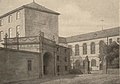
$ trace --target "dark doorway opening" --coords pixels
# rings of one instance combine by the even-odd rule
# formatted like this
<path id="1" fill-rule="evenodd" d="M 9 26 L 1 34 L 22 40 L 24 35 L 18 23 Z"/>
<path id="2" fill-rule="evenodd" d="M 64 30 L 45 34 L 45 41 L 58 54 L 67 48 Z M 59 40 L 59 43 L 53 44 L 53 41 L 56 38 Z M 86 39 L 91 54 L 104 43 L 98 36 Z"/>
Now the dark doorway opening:
<path id="1" fill-rule="evenodd" d="M 53 71 L 52 68 L 53 67 L 52 54 L 48 52 L 46 52 L 43 56 L 43 71 L 44 75 L 48 75 L 52 73 L 50 72 Z"/>

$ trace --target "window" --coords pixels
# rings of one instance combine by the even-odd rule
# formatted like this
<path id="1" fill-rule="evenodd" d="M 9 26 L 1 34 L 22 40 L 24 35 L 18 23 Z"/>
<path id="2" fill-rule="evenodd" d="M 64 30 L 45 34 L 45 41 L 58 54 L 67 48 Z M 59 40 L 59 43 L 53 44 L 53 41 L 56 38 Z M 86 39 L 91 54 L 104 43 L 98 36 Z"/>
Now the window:
<path id="1" fill-rule="evenodd" d="M 20 28 L 19 24 L 16 28 L 16 35 L 18 33 L 20 36 Z"/>
<path id="2" fill-rule="evenodd" d="M 99 43 L 99 53 L 102 53 L 103 51 L 104 46 L 105 48 L 105 43 L 102 39 Z"/>
<path id="3" fill-rule="evenodd" d="M 109 39 L 109 44 L 111 44 L 112 43 L 112 39 Z"/>
<path id="4" fill-rule="evenodd" d="M 8 18 L 8 23 L 11 23 L 12 21 L 12 15 L 9 15 Z"/>
<path id="5" fill-rule="evenodd" d="M 60 72 L 60 66 L 58 64 L 57 68 L 57 72 Z"/>
<path id="6" fill-rule="evenodd" d="M 96 61 L 97 60 L 93 59 L 91 61 L 91 66 L 96 66 Z"/>
<path id="7" fill-rule="evenodd" d="M 4 25 L 3 24 L 3 20 L 1 18 L 0 20 L 0 26 Z"/>
<path id="8" fill-rule="evenodd" d="M 59 56 L 57 56 L 57 61 L 59 61 Z"/>
<path id="9" fill-rule="evenodd" d="M 75 56 L 79 55 L 79 45 L 77 43 L 75 46 Z"/>
<path id="10" fill-rule="evenodd" d="M 120 43 L 120 38 L 117 38 L 117 42 Z"/>
<path id="11" fill-rule="evenodd" d="M 8 35 L 10 39 L 12 35 L 12 29 L 10 27 L 8 30 Z"/>
<path id="12" fill-rule="evenodd" d="M 95 43 L 93 41 L 90 46 L 91 46 L 91 54 L 95 54 Z"/>
<path id="13" fill-rule="evenodd" d="M 85 42 L 83 45 L 83 55 L 87 54 L 87 44 Z"/>
<path id="14" fill-rule="evenodd" d="M 66 67 L 68 66 L 65 66 L 65 70 L 66 72 L 68 68 Z"/>
<path id="15" fill-rule="evenodd" d="M 4 32 L 2 31 L 0 31 L 0 40 L 1 42 L 4 38 Z"/>
<path id="16" fill-rule="evenodd" d="M 19 11 L 17 12 L 16 13 L 16 20 L 20 18 L 20 11 Z"/>
<path id="17" fill-rule="evenodd" d="M 67 57 L 65 57 L 65 62 L 67 62 Z"/>
<path id="18" fill-rule="evenodd" d="M 32 71 L 32 60 L 28 60 L 28 71 Z"/>

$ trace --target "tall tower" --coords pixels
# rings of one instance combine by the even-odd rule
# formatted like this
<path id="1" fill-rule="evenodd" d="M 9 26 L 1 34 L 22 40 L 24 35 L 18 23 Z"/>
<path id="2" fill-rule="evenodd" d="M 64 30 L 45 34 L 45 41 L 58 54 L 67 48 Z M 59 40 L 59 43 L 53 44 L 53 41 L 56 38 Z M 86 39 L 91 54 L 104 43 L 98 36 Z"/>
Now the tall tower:
<path id="1" fill-rule="evenodd" d="M 24 5 L 16 9 L 12 10 L 9 12 L 1 16 L 0 17 L 0 43 L 3 43 L 3 39 L 6 32 L 7 33 L 9 38 L 13 38 L 16 37 L 16 33 L 18 32 L 20 37 L 24 37 L 37 36 L 39 35 L 39 31 L 45 32 L 44 33 L 45 38 L 52 40 L 54 36 L 55 38 L 56 43 L 58 43 L 58 17 L 59 13 L 58 13 L 38 4 L 33 0 L 33 2 L 29 4 Z"/>

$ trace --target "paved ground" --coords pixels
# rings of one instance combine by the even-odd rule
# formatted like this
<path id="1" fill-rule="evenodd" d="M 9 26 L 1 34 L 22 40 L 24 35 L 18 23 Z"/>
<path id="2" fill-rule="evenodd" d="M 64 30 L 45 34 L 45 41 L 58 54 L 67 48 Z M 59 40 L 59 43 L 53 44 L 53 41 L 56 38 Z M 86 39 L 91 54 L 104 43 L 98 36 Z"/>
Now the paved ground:
<path id="1" fill-rule="evenodd" d="M 90 74 L 86 75 L 88 74 L 85 74 L 81 75 L 72 75 L 62 76 L 56 77 L 46 78 L 40 79 L 29 81 L 19 82 L 21 83 L 15 83 L 18 84 L 120 84 L 119 75 L 115 75 L 105 74 Z"/>

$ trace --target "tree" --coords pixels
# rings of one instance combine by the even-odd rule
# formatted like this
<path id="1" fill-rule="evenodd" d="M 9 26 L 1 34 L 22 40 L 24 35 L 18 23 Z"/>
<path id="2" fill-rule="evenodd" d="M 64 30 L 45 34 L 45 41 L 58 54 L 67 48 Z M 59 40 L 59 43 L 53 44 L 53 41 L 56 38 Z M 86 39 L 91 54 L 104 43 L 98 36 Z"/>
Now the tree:
<path id="1" fill-rule="evenodd" d="M 101 47 L 100 45 L 101 49 L 100 47 L 101 51 L 100 49 L 100 55 L 99 56 L 103 64 L 103 60 L 104 56 L 107 56 L 107 60 L 108 66 L 114 66 L 118 67 L 119 65 L 119 46 L 120 48 L 119 43 L 118 45 L 115 41 L 113 42 L 109 45 L 108 45 L 104 43 L 102 45 Z"/>
<path id="2" fill-rule="evenodd" d="M 108 45 L 107 54 L 107 58 L 109 66 L 113 66 L 111 65 L 115 66 L 119 66 L 119 47 L 120 47 L 116 42 L 112 42 L 112 44 Z"/>

